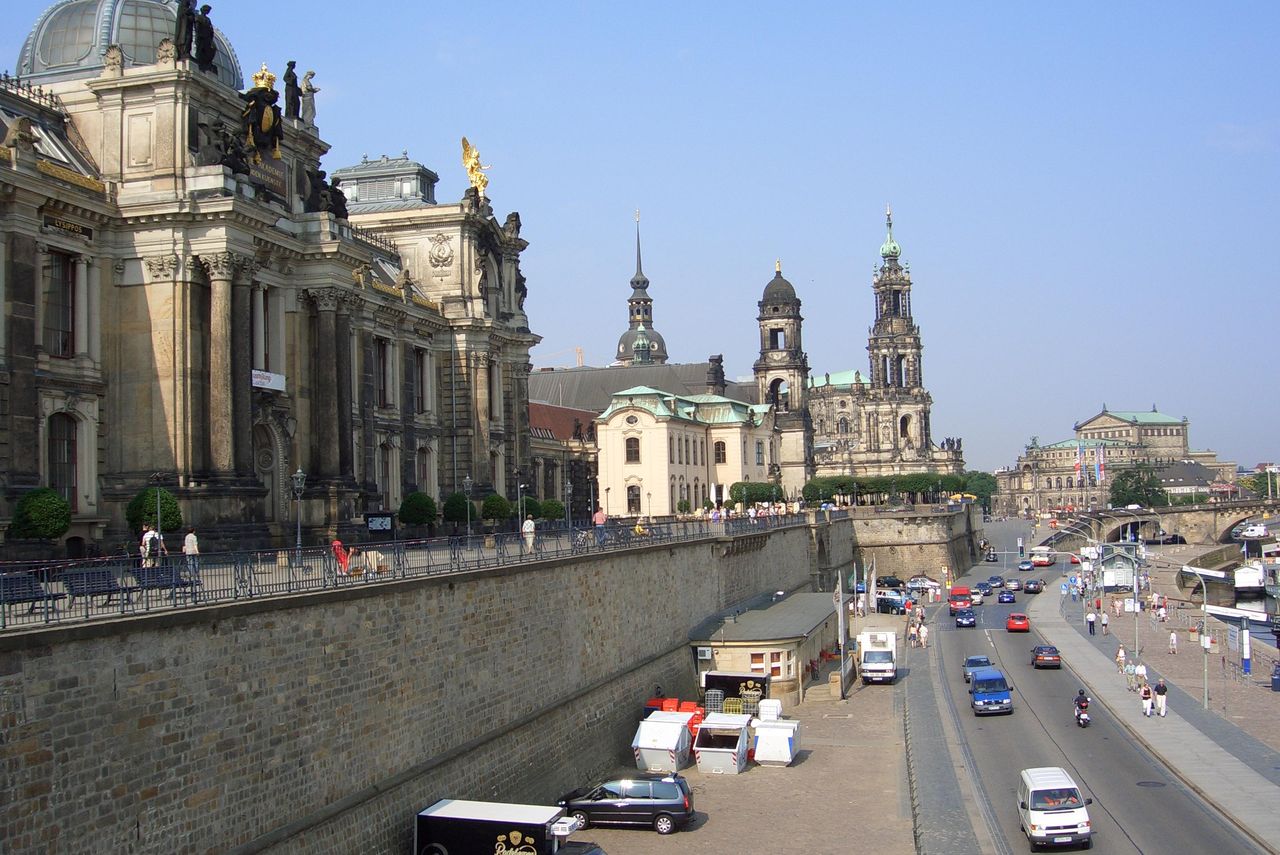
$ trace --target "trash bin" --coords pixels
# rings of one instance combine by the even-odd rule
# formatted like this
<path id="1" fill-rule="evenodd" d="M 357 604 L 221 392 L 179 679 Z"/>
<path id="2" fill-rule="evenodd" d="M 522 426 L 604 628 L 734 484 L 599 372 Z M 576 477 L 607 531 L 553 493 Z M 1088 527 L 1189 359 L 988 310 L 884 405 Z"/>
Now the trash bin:
<path id="1" fill-rule="evenodd" d="M 1273 692 L 1280 692 L 1280 662 L 1278 662 L 1274 665 L 1271 677 L 1271 687 Z"/>

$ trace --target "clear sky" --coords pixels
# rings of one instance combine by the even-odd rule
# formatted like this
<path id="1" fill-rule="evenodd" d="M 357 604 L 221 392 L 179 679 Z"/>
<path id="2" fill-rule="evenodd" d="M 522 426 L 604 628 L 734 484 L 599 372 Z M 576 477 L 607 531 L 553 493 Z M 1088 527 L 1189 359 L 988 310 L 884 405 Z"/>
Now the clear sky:
<path id="1" fill-rule="evenodd" d="M 402 149 L 441 175 L 437 198 L 455 201 L 467 187 L 458 142 L 465 133 L 491 165 L 489 195 L 499 220 L 518 209 L 530 244 L 523 261 L 537 366 L 572 365 L 579 346 L 588 365 L 607 364 L 626 323 L 637 207 L 656 326 L 677 362 L 723 353 L 729 376 L 748 375 L 758 347 L 756 305 L 778 259 L 803 302 L 804 341 L 813 373 L 862 368 L 886 202 L 914 280 L 913 310 L 925 343 L 923 377 L 934 398 L 934 436 L 963 436 L 969 468 L 1010 466 L 1031 435 L 1054 442 L 1101 409 L 1150 409 L 1190 419 L 1192 444 L 1246 465 L 1279 458 L 1275 336 L 1280 110 L 1276 87 L 1280 8 L 1276 3 L 833 3 L 787 8 L 765 3 L 460 3 L 213 0 L 213 20 L 232 42 L 247 76 L 264 61 L 279 75 L 287 58 L 316 71 L 318 126 L 332 149 L 322 164 L 331 170 Z M 8 0 L 0 33 L 0 66 L 15 67 L 22 39 L 48 0 Z"/>

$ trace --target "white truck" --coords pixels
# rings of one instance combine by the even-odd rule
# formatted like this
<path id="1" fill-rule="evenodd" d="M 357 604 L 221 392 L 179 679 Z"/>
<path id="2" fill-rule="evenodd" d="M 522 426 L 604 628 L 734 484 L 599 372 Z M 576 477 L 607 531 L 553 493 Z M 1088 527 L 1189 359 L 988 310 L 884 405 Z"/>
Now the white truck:
<path id="1" fill-rule="evenodd" d="M 896 676 L 896 634 L 891 631 L 864 631 L 857 636 L 858 668 L 863 683 L 879 682 L 892 683 Z"/>

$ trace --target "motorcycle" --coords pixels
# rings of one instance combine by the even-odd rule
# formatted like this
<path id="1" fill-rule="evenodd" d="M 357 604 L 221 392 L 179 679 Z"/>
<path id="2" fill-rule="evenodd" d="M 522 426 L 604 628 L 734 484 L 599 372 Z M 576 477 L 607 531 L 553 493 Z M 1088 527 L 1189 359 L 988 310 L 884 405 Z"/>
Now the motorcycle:
<path id="1" fill-rule="evenodd" d="M 1082 728 L 1088 727 L 1091 723 L 1091 719 L 1087 710 L 1089 705 L 1087 701 L 1076 705 L 1075 714 L 1075 720 L 1077 725 Z"/>

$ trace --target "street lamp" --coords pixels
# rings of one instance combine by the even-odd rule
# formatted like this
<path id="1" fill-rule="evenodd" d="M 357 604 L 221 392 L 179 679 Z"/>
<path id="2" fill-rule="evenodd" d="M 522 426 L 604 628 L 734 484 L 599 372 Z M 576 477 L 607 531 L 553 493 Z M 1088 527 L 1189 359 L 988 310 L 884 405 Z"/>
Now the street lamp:
<path id="1" fill-rule="evenodd" d="M 467 499 L 466 503 L 467 519 L 467 533 L 468 539 L 471 535 L 471 496 L 474 483 L 469 474 L 464 476 L 462 484 Z"/>
<path id="2" fill-rule="evenodd" d="M 295 539 L 296 563 L 301 564 L 301 502 L 307 476 L 300 467 L 291 477 L 292 488 L 296 503 L 296 535 Z"/>
<path id="3" fill-rule="evenodd" d="M 572 516 L 571 511 L 572 481 L 567 478 L 565 482 L 565 514 L 566 528 L 572 532 Z"/>
<path id="4" fill-rule="evenodd" d="M 162 522 L 161 513 L 160 484 L 163 478 L 163 473 L 159 472 L 155 472 L 151 474 L 150 479 L 154 484 L 156 504 L 156 532 L 158 545 L 156 551 L 158 555 L 163 544 Z"/>
<path id="5" fill-rule="evenodd" d="M 609 513 L 609 495 L 611 488 L 610 486 L 605 486 L 605 511 L 607 517 Z"/>
<path id="6" fill-rule="evenodd" d="M 647 499 L 648 513 L 647 515 L 652 519 L 652 493 L 647 491 L 646 495 Z"/>

